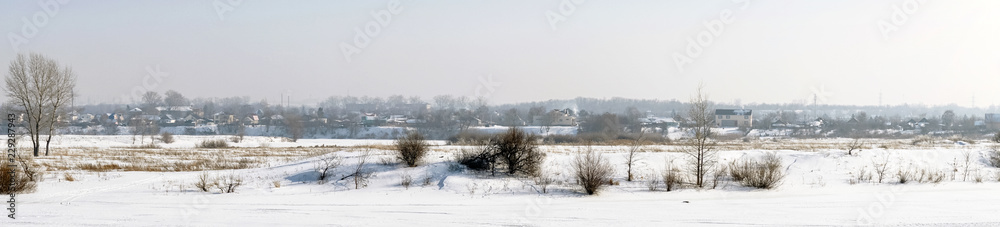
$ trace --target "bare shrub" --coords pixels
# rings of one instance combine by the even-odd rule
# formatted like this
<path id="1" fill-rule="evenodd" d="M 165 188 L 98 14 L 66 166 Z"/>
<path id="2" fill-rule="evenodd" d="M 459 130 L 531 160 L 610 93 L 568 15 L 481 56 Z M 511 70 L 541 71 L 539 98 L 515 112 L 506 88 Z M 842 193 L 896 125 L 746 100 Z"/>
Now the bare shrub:
<path id="1" fill-rule="evenodd" d="M 212 177 L 206 172 L 200 173 L 197 180 L 194 184 L 195 187 L 203 191 L 204 192 L 208 192 L 210 188 L 215 187 L 217 183 L 218 185 L 217 178 L 213 177 Z"/>
<path id="2" fill-rule="evenodd" d="M 873 177 L 871 173 L 867 171 L 867 167 L 862 166 L 858 171 L 857 175 L 854 175 L 849 181 L 850 184 L 865 183 L 871 182 Z"/>
<path id="3" fill-rule="evenodd" d="M 9 194 L 29 192 L 34 191 L 37 187 L 32 175 L 35 173 L 27 173 L 24 171 L 19 171 L 17 167 L 5 163 L 0 165 L 0 194 Z M 30 171 L 35 171 L 33 164 L 23 168 L 30 168 Z M 18 166 L 24 166 L 26 163 L 21 162 Z"/>
<path id="4" fill-rule="evenodd" d="M 355 189 L 359 189 L 367 186 L 368 179 L 371 174 L 366 171 L 365 166 L 369 160 L 372 154 L 372 150 L 369 148 L 364 148 L 358 158 L 357 164 L 353 172 L 353 173 L 349 176 L 353 178 L 355 185 Z"/>
<path id="5" fill-rule="evenodd" d="M 466 147 L 462 148 L 459 152 L 455 154 L 455 158 L 456 162 L 467 167 L 469 169 L 479 171 L 491 170 L 495 164 L 495 158 L 487 147 L 485 146 L 478 146 Z"/>
<path id="6" fill-rule="evenodd" d="M 411 132 L 406 135 L 397 139 L 395 143 L 397 154 L 396 152 L 397 159 L 398 159 L 409 167 L 416 167 L 427 152 L 428 148 L 428 145 L 422 135 L 416 132 Z"/>
<path id="7" fill-rule="evenodd" d="M 161 134 L 160 138 L 163 143 L 169 144 L 174 142 L 175 141 L 173 136 L 174 135 L 168 132 L 165 132 Z"/>
<path id="8" fill-rule="evenodd" d="M 718 170 L 713 173 L 712 184 L 712 189 L 716 189 L 722 181 L 725 176 L 728 175 L 728 167 L 724 165 L 720 166 L 718 166 L 714 168 Z"/>
<path id="9" fill-rule="evenodd" d="M 537 148 L 537 136 L 525 132 L 517 128 L 510 128 L 506 133 L 500 134 L 490 142 L 489 148 L 493 150 L 493 154 L 496 156 L 495 160 L 505 168 L 508 174 L 516 174 L 535 175 L 539 169 L 546 155 Z"/>
<path id="10" fill-rule="evenodd" d="M 542 193 L 547 193 L 548 191 L 547 190 L 548 186 L 555 182 L 555 179 L 553 178 L 543 169 L 538 172 L 537 176 L 534 177 L 535 184 L 541 189 Z"/>
<path id="11" fill-rule="evenodd" d="M 273 180 L 275 181 L 272 181 L 272 186 L 273 184 L 274 188 L 280 188 L 281 186 L 281 181 L 277 180 Z"/>
<path id="12" fill-rule="evenodd" d="M 666 191 L 671 191 L 677 188 L 680 184 L 684 183 L 682 178 L 680 169 L 676 168 L 673 163 L 673 160 L 667 160 L 666 168 L 662 174 L 662 178 L 665 185 Z"/>
<path id="13" fill-rule="evenodd" d="M 1000 168 L 1000 146 L 997 146 L 992 148 L 992 150 L 988 151 L 987 158 L 990 165 L 997 168 Z"/>
<path id="14" fill-rule="evenodd" d="M 63 177 L 66 181 L 70 181 L 71 182 L 76 180 L 74 176 L 70 173 L 69 172 L 65 172 Z"/>
<path id="15" fill-rule="evenodd" d="M 473 170 L 490 170 L 495 174 L 501 167 L 510 175 L 521 174 L 532 176 L 536 175 L 542 163 L 544 162 L 545 154 L 537 148 L 537 137 L 533 135 L 516 128 L 510 128 L 507 132 L 497 135 L 485 145 L 464 149 L 457 155 L 455 160 Z"/>
<path id="16" fill-rule="evenodd" d="M 204 140 L 200 142 L 197 146 L 197 148 L 208 148 L 212 149 L 217 148 L 228 148 L 229 146 L 228 142 L 224 140 L 220 139 L 216 139 L 214 140 Z"/>
<path id="17" fill-rule="evenodd" d="M 744 186 L 765 189 L 771 189 L 779 185 L 785 176 L 781 162 L 781 158 L 774 153 L 769 153 L 757 160 L 744 158 L 740 160 L 735 160 L 729 164 L 729 172 L 735 181 Z"/>
<path id="18" fill-rule="evenodd" d="M 878 183 L 882 183 L 886 175 L 885 175 L 888 169 L 888 167 L 889 155 L 887 154 L 880 159 L 876 157 L 872 157 L 871 161 L 878 180 Z"/>
<path id="19" fill-rule="evenodd" d="M 431 174 L 428 174 L 424 177 L 422 186 L 430 186 L 432 184 L 433 180 L 433 178 Z"/>
<path id="20" fill-rule="evenodd" d="M 216 186 L 221 192 L 226 193 L 234 193 L 243 183 L 243 178 L 235 174 L 230 174 L 223 177 L 219 177 Z"/>
<path id="21" fill-rule="evenodd" d="M 905 169 L 901 167 L 897 172 L 897 175 L 898 183 L 903 184 L 905 184 L 912 181 L 913 179 L 913 173 L 910 169 Z"/>
<path id="22" fill-rule="evenodd" d="M 340 155 L 336 154 L 321 158 L 320 162 L 316 163 L 314 170 L 319 174 L 317 178 L 321 183 L 325 180 L 331 175 L 331 171 L 337 168 L 342 164 L 343 160 Z"/>
<path id="23" fill-rule="evenodd" d="M 992 141 L 995 143 L 1000 143 L 1000 131 L 997 132 L 993 134 L 995 135 L 992 137 Z"/>
<path id="24" fill-rule="evenodd" d="M 586 193 L 592 195 L 598 192 L 605 183 L 612 182 L 613 167 L 604 157 L 588 147 L 586 151 L 578 154 L 574 162 L 575 175 L 579 185 L 583 187 Z"/>
<path id="25" fill-rule="evenodd" d="M 400 181 L 400 185 L 407 189 L 412 185 L 413 181 L 413 180 L 412 176 L 408 174 L 404 174 L 403 176 L 402 174 Z"/>
<path id="26" fill-rule="evenodd" d="M 848 152 L 848 155 L 854 155 L 853 151 L 857 150 L 858 151 L 860 152 L 861 148 L 866 145 L 865 141 L 859 138 L 855 138 L 850 142 L 846 144 L 845 145 L 845 146 Z"/>
<path id="27" fill-rule="evenodd" d="M 967 150 L 963 152 L 964 161 L 963 170 L 963 181 L 966 181 L 970 174 L 970 169 L 972 162 L 972 152 L 971 152 Z"/>
<path id="28" fill-rule="evenodd" d="M 645 184 L 646 185 L 648 190 L 651 191 L 656 191 L 658 188 L 661 181 L 659 174 L 653 173 L 652 173 L 645 176 L 646 179 Z"/>

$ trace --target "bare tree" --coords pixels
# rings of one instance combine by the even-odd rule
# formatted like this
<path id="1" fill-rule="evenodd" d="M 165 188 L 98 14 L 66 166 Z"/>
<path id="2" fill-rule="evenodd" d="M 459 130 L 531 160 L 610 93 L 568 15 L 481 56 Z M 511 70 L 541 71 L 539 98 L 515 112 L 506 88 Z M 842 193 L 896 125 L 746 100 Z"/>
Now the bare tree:
<path id="1" fill-rule="evenodd" d="M 142 95 L 141 100 L 142 109 L 145 114 L 149 114 L 156 115 L 160 112 L 155 108 L 162 104 L 163 100 L 161 96 L 157 93 L 153 91 L 148 91 Z"/>
<path id="2" fill-rule="evenodd" d="M 297 114 L 292 113 L 286 114 L 285 119 L 285 127 L 291 141 L 294 142 L 301 138 L 304 134 L 304 126 L 302 121 L 302 117 Z"/>
<path id="3" fill-rule="evenodd" d="M 358 157 L 358 162 L 355 169 L 354 173 L 352 174 L 355 184 L 356 190 L 363 186 L 367 186 L 367 179 L 369 174 L 365 171 L 364 167 L 370 158 L 372 154 L 371 148 L 365 148 L 362 152 Z"/>
<path id="4" fill-rule="evenodd" d="M 168 106 L 186 106 L 190 104 L 190 101 L 186 98 L 180 93 L 176 91 L 172 90 L 169 90 L 165 92 L 165 96 L 166 96 L 163 100 L 164 103 Z"/>
<path id="5" fill-rule="evenodd" d="M 711 106 L 706 95 L 703 92 L 703 86 L 699 85 L 696 96 L 691 99 L 691 103 L 688 112 L 689 116 L 694 123 L 691 129 L 694 135 L 684 145 L 681 151 L 690 156 L 690 167 L 695 179 L 695 185 L 699 187 L 704 187 L 705 183 L 705 177 L 712 167 L 715 166 L 717 152 L 714 150 L 715 142 L 711 140 L 712 134 L 711 130 L 713 118 Z"/>
<path id="6" fill-rule="evenodd" d="M 882 183 L 885 176 L 886 171 L 888 170 L 889 155 L 887 152 L 886 155 L 880 160 L 875 157 L 872 157 L 871 161 L 873 166 L 878 177 L 878 183 Z"/>
<path id="7" fill-rule="evenodd" d="M 853 155 L 853 151 L 857 150 L 860 152 L 862 147 L 865 146 L 865 141 L 857 137 L 855 137 L 852 141 L 847 144 L 846 143 L 846 148 L 848 151 L 848 155 Z"/>
<path id="8" fill-rule="evenodd" d="M 639 160 L 638 154 L 641 150 L 641 146 L 642 132 L 632 143 L 629 147 L 627 152 L 625 156 L 627 168 L 627 181 L 633 181 L 633 177 L 632 170 L 635 162 Z"/>
<path id="9" fill-rule="evenodd" d="M 329 176 L 332 169 L 339 167 L 342 163 L 342 159 L 340 155 L 336 154 L 322 158 L 319 163 L 316 163 L 315 170 L 318 174 L 318 180 L 322 182 Z"/>
<path id="10" fill-rule="evenodd" d="M 48 146 L 60 115 L 66 112 L 66 107 L 72 98 L 76 80 L 75 76 L 69 67 L 62 68 L 56 61 L 36 53 L 32 53 L 27 56 L 20 53 L 10 64 L 8 74 L 5 80 L 6 84 L 5 89 L 8 96 L 18 108 L 25 112 L 28 124 L 26 126 L 32 141 L 34 156 L 38 156 L 40 147 L 40 135 L 43 130 L 49 134 L 46 140 L 46 156 L 48 152 Z"/>

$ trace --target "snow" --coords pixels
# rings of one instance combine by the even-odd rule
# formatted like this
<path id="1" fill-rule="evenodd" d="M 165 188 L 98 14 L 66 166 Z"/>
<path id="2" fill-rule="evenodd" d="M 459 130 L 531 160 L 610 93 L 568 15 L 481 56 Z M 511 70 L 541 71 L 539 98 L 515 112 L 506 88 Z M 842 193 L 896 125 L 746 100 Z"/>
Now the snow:
<path id="1" fill-rule="evenodd" d="M 616 181 L 622 181 L 593 196 L 584 195 L 573 183 L 571 163 L 575 153 L 585 148 L 574 146 L 541 146 L 547 154 L 545 170 L 558 181 L 549 187 L 549 193 L 541 193 L 533 180 L 526 178 L 492 176 L 458 168 L 450 160 L 460 146 L 435 145 L 422 166 L 412 168 L 378 163 L 388 151 L 377 151 L 378 156 L 367 166 L 375 173 L 366 188 L 356 189 L 350 179 L 337 181 L 354 168 L 359 152 L 343 148 L 334 154 L 344 157 L 344 165 L 336 169 L 333 182 L 318 183 L 312 169 L 321 157 L 294 160 L 254 169 L 208 171 L 212 175 L 238 174 L 247 180 L 237 193 L 202 192 L 191 186 L 201 172 L 94 172 L 72 171 L 77 181 L 64 181 L 62 172 L 47 173 L 35 193 L 17 195 L 17 219 L 0 221 L 5 226 L 77 226 L 100 225 L 129 226 L 534 226 L 862 226 L 1000 226 L 1000 185 L 997 181 L 998 169 L 989 166 L 984 158 L 991 143 L 961 144 L 940 142 L 930 146 L 888 150 L 872 145 L 852 156 L 838 149 L 786 150 L 721 150 L 719 156 L 721 164 L 742 157 L 757 157 L 774 151 L 783 159 L 788 175 L 778 188 L 771 190 L 750 189 L 726 181 L 715 189 L 696 189 L 688 187 L 675 191 L 649 191 L 643 182 L 647 176 L 661 172 L 667 160 L 673 159 L 676 165 L 686 164 L 685 153 L 652 151 L 670 149 L 664 146 L 650 146 L 641 154 L 635 168 L 639 180 L 625 183 L 624 146 L 594 146 L 617 166 Z M 274 147 L 307 147 L 317 145 L 338 145 L 389 144 L 392 140 L 355 140 L 303 139 L 295 143 L 278 141 L 269 137 L 247 137 L 247 141 L 237 145 L 251 147 L 262 142 Z M 54 142 L 55 147 L 95 147 L 115 149 L 129 145 L 132 136 L 66 136 Z M 895 176 L 899 169 L 941 171 L 947 176 L 942 183 L 896 183 Z M 849 183 L 862 167 L 872 172 L 873 162 L 887 157 L 889 169 L 884 183 Z M 178 142 L 162 146 L 184 148 L 214 136 L 177 136 Z M 970 170 L 986 177 L 983 183 L 976 183 L 970 178 L 963 181 L 966 152 L 971 158 Z M 843 140 L 786 140 L 781 143 L 805 144 L 816 143 L 839 144 Z M 410 175 L 415 183 L 408 189 L 398 185 L 403 175 Z"/>

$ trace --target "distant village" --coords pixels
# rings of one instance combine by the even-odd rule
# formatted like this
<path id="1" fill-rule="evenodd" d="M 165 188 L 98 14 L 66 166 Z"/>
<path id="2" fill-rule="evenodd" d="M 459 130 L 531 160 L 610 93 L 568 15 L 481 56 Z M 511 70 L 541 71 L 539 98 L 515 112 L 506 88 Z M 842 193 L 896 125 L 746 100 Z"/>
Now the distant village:
<path id="1" fill-rule="evenodd" d="M 441 137 L 476 128 L 504 126 L 509 127 L 533 127 L 545 129 L 552 127 L 573 128 L 573 134 L 597 133 L 614 135 L 634 133 L 667 134 L 671 128 L 686 128 L 691 122 L 676 111 L 660 115 L 631 108 L 622 113 L 589 114 L 586 110 L 562 109 L 549 109 L 534 107 L 523 110 L 515 108 L 495 112 L 485 105 L 478 108 L 434 108 L 428 103 L 378 104 L 351 104 L 340 105 L 331 111 L 323 108 L 286 108 L 244 104 L 236 108 L 213 108 L 208 104 L 199 109 L 191 105 L 169 106 L 164 105 L 142 107 L 127 105 L 122 110 L 103 113 L 84 113 L 75 110 L 59 118 L 59 124 L 66 127 L 66 134 L 122 134 L 135 133 L 142 128 L 152 134 L 169 131 L 179 134 L 237 134 L 248 128 L 265 128 L 274 135 L 287 134 L 288 127 L 301 127 L 307 136 L 321 137 L 333 131 L 341 130 L 347 139 L 370 128 L 404 128 L 438 132 Z M 756 129 L 759 136 L 799 136 L 842 137 L 862 135 L 869 136 L 896 136 L 922 134 L 943 134 L 989 133 L 1000 129 L 1000 113 L 988 113 L 982 116 L 959 115 L 951 111 L 935 115 L 925 115 L 921 117 L 903 117 L 873 116 L 861 112 L 839 119 L 827 116 L 804 117 L 793 111 L 768 111 L 763 113 L 749 109 L 715 109 L 713 125 L 719 128 L 733 128 L 747 136 Z M 392 137 L 402 132 L 396 132 L 391 135 L 382 135 L 376 137 Z M 17 120 L 23 121 L 23 113 Z"/>

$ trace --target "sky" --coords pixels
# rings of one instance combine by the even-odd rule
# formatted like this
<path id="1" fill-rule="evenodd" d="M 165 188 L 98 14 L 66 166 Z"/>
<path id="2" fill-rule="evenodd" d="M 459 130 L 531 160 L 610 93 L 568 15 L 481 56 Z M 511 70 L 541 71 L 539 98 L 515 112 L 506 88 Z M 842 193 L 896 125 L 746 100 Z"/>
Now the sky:
<path id="1" fill-rule="evenodd" d="M 373 96 L 420 96 L 429 102 L 434 95 L 483 96 L 493 104 L 581 97 L 608 98 L 617 97 L 687 101 L 701 84 L 712 101 L 732 103 L 803 103 L 873 105 L 908 104 L 978 106 L 1000 105 L 1000 88 L 1000 1 L 843 0 L 839 1 L 747 0 L 706 1 L 642 0 L 605 1 L 589 0 L 422 1 L 406 0 L 336 1 L 183 0 L 173 1 L 41 1 L 0 1 L 0 29 L 7 41 L 0 45 L 0 62 L 8 63 L 19 53 L 39 52 L 72 68 L 77 76 L 77 103 L 127 102 L 141 92 L 175 90 L 190 98 L 244 96 L 273 103 L 289 95 L 291 104 L 314 104 L 332 95 Z"/>

